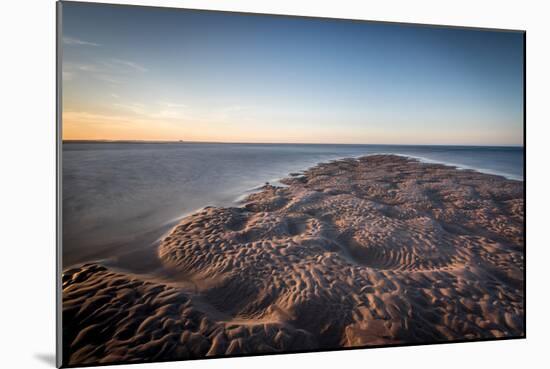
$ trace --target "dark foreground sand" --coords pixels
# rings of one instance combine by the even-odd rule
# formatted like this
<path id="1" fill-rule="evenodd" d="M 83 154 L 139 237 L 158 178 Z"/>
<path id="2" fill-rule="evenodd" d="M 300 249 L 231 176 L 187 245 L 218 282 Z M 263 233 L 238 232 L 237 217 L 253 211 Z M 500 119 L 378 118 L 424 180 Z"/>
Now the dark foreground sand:
<path id="1" fill-rule="evenodd" d="M 207 208 L 184 219 L 159 245 L 158 256 L 168 279 L 155 274 L 137 274 L 95 263 L 66 270 L 63 277 L 64 362 L 70 365 L 195 358 L 233 354 L 247 354 L 360 346 L 524 336 L 524 212 L 523 183 L 485 174 L 388 155 L 379 155 L 321 164 L 283 182 L 289 186 L 284 188 L 266 185 L 261 192 L 250 195 L 241 208 Z"/>

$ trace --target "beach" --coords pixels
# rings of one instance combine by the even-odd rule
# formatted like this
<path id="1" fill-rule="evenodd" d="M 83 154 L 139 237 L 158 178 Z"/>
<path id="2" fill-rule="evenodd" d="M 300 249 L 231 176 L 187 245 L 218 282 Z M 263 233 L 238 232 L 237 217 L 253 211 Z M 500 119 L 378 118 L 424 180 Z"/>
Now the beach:
<path id="1" fill-rule="evenodd" d="M 65 268 L 63 275 L 63 332 L 64 362 L 71 365 L 167 360 L 386 345 L 442 342 L 524 336 L 524 183 L 499 176 L 395 155 L 371 155 L 320 163 L 301 172 L 291 173 L 276 186 L 268 183 L 245 198 L 240 207 L 206 207 L 184 217 L 147 256 L 155 267 L 141 271 L 97 260 Z"/>

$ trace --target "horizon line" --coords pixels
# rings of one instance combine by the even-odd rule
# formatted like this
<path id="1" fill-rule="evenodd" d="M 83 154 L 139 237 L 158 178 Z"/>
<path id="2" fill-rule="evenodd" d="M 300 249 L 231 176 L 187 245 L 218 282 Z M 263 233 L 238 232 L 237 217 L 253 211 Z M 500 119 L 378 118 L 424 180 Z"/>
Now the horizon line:
<path id="1" fill-rule="evenodd" d="M 141 143 L 162 144 L 178 143 L 189 144 L 248 144 L 252 145 L 256 144 L 277 145 L 350 145 L 391 146 L 445 146 L 490 147 L 525 147 L 525 144 L 436 144 L 424 143 L 410 144 L 388 143 L 342 143 L 306 142 L 253 142 L 231 141 L 202 141 L 180 140 L 120 140 L 98 139 L 61 139 L 62 143 L 106 143 L 137 144 Z"/>

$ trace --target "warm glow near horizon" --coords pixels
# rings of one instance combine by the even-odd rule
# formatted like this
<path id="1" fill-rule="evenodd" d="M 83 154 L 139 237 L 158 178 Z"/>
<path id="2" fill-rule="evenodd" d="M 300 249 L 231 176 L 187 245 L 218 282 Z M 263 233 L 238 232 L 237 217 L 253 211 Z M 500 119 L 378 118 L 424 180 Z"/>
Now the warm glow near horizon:
<path id="1" fill-rule="evenodd" d="M 153 8 L 92 7 L 68 4 L 64 8 L 63 41 L 63 96 L 62 135 L 64 140 L 115 140 L 382 144 L 523 145 L 523 35 L 518 33 L 403 26 L 392 24 L 365 23 L 188 11 L 169 11 Z"/>

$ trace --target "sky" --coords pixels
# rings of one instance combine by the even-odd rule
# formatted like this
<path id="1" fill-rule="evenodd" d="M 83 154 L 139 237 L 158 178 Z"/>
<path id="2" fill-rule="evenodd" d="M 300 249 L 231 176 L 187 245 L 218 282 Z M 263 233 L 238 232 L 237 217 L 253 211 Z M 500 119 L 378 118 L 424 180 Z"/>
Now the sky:
<path id="1" fill-rule="evenodd" d="M 491 31 L 368 22 L 140 7 L 64 2 L 62 10 L 62 120 L 64 140 L 129 140 L 371 144 L 523 145 L 523 34 L 518 32 Z"/>

